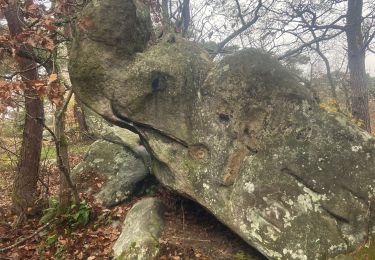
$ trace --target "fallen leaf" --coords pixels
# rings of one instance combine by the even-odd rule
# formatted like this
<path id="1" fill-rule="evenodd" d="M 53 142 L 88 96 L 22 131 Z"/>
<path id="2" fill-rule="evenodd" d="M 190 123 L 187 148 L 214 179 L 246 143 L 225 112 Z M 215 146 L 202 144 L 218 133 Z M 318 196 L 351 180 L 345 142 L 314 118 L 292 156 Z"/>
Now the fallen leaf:
<path id="1" fill-rule="evenodd" d="M 57 80 L 58 76 L 57 78 L 57 74 L 53 73 L 55 74 L 51 74 L 48 78 L 48 82 L 52 82 L 56 80 Z"/>

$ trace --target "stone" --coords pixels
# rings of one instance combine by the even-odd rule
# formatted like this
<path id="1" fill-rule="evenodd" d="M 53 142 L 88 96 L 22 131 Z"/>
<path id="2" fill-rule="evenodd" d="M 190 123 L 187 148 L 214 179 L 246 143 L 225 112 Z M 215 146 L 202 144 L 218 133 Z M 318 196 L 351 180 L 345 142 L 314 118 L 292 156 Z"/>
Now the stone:
<path id="1" fill-rule="evenodd" d="M 125 147 L 119 144 L 112 143 L 104 140 L 98 140 L 91 145 L 83 160 L 72 171 L 73 180 L 89 192 L 94 194 L 96 199 L 101 202 L 107 207 L 111 207 L 120 203 L 130 200 L 134 194 L 141 185 L 143 180 L 149 176 L 149 171 L 142 159 Z M 100 182 L 99 187 L 91 185 Z"/>
<path id="2" fill-rule="evenodd" d="M 138 135 L 126 129 L 119 127 L 108 122 L 102 117 L 98 114 L 93 111 L 89 108 L 85 106 L 83 106 L 84 111 L 87 125 L 89 129 L 89 133 L 96 138 L 99 139 L 105 140 L 112 143 L 124 146 L 127 149 L 134 153 L 139 158 L 141 158 L 146 166 L 149 167 L 151 159 L 150 156 L 145 148 L 141 143 L 141 141 Z"/>
<path id="3" fill-rule="evenodd" d="M 121 234 L 113 246 L 114 257 L 119 260 L 148 260 L 157 259 L 159 252 L 159 241 L 164 225 L 164 207 L 161 201 L 156 198 L 145 198 L 135 204 L 127 214 L 126 218 L 123 225 Z"/>
<path id="4" fill-rule="evenodd" d="M 170 34 L 149 45 L 146 38 L 150 31 L 148 9 L 137 0 L 109 0 L 104 2 L 95 1 L 87 5 L 79 19 L 92 21 L 92 25 L 84 28 L 78 26 L 71 52 L 70 73 L 75 92 L 80 100 L 111 123 L 137 133 L 152 157 L 151 168 L 157 179 L 166 187 L 199 203 L 269 259 L 325 259 L 352 251 L 366 240 L 375 231 L 371 221 L 374 215 L 375 177 L 375 140 L 343 115 L 326 111 L 319 107 L 310 91 L 305 87 L 274 58 L 255 49 L 243 50 L 214 62 L 202 47 L 176 36 L 174 42 L 168 41 Z M 101 14 L 114 7 L 130 14 L 121 20 L 115 15 L 101 19 Z M 131 46 L 125 48 L 121 43 L 131 41 Z"/>

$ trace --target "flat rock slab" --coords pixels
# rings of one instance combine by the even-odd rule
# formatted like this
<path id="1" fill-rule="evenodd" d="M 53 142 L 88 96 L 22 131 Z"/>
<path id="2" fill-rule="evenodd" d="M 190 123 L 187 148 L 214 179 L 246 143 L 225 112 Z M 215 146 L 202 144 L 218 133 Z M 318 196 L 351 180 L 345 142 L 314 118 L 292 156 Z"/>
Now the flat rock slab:
<path id="1" fill-rule="evenodd" d="M 121 234 L 113 246 L 114 255 L 116 259 L 123 260 L 150 260 L 157 259 L 159 252 L 159 238 L 164 227 L 164 207 L 160 199 L 154 198 L 145 198 L 135 204 L 128 213 L 124 222 Z"/>

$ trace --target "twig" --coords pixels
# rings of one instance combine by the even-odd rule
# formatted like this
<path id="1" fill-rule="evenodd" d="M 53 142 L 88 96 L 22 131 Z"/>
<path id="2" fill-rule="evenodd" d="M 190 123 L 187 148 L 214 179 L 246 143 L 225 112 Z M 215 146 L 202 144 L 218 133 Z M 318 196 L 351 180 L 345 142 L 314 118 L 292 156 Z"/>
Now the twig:
<path id="1" fill-rule="evenodd" d="M 185 214 L 183 204 L 183 202 L 181 202 L 182 215 L 182 219 L 183 231 L 185 230 Z"/>
<path id="2" fill-rule="evenodd" d="M 194 239 L 192 238 L 185 238 L 173 236 L 172 238 L 177 239 L 184 240 L 188 240 L 202 242 L 213 242 L 210 240 Z"/>
<path id="3" fill-rule="evenodd" d="M 19 155 L 9 149 L 5 147 L 0 143 L 0 149 L 1 149 L 9 153 L 18 158 L 19 156 Z"/>
<path id="4" fill-rule="evenodd" d="M 35 232 L 28 236 L 9 246 L 4 248 L 0 248 L 0 252 L 4 252 L 16 247 L 23 243 L 29 239 L 35 236 L 42 231 L 48 227 L 53 221 L 49 221 L 51 222 L 48 222 L 44 225 L 37 229 Z"/>

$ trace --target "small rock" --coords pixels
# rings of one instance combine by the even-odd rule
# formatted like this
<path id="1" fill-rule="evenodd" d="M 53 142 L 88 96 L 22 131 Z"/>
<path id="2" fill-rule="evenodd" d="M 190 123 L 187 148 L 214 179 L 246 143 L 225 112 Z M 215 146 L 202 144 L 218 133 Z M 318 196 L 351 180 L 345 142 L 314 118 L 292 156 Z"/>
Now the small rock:
<path id="1" fill-rule="evenodd" d="M 146 198 L 136 203 L 128 213 L 124 222 L 121 234 L 113 246 L 114 255 L 116 259 L 123 260 L 134 259 L 141 260 L 156 259 L 159 252 L 159 243 L 158 241 L 164 226 L 164 218 L 163 220 L 164 207 L 161 201 L 156 198 Z"/>
<path id="2" fill-rule="evenodd" d="M 126 147 L 103 140 L 98 140 L 91 145 L 83 161 L 74 168 L 72 172 L 73 179 L 80 184 L 82 188 L 94 194 L 97 200 L 102 202 L 105 207 L 110 207 L 130 199 L 140 183 L 149 175 L 148 167 L 145 166 L 144 162 Z"/>

